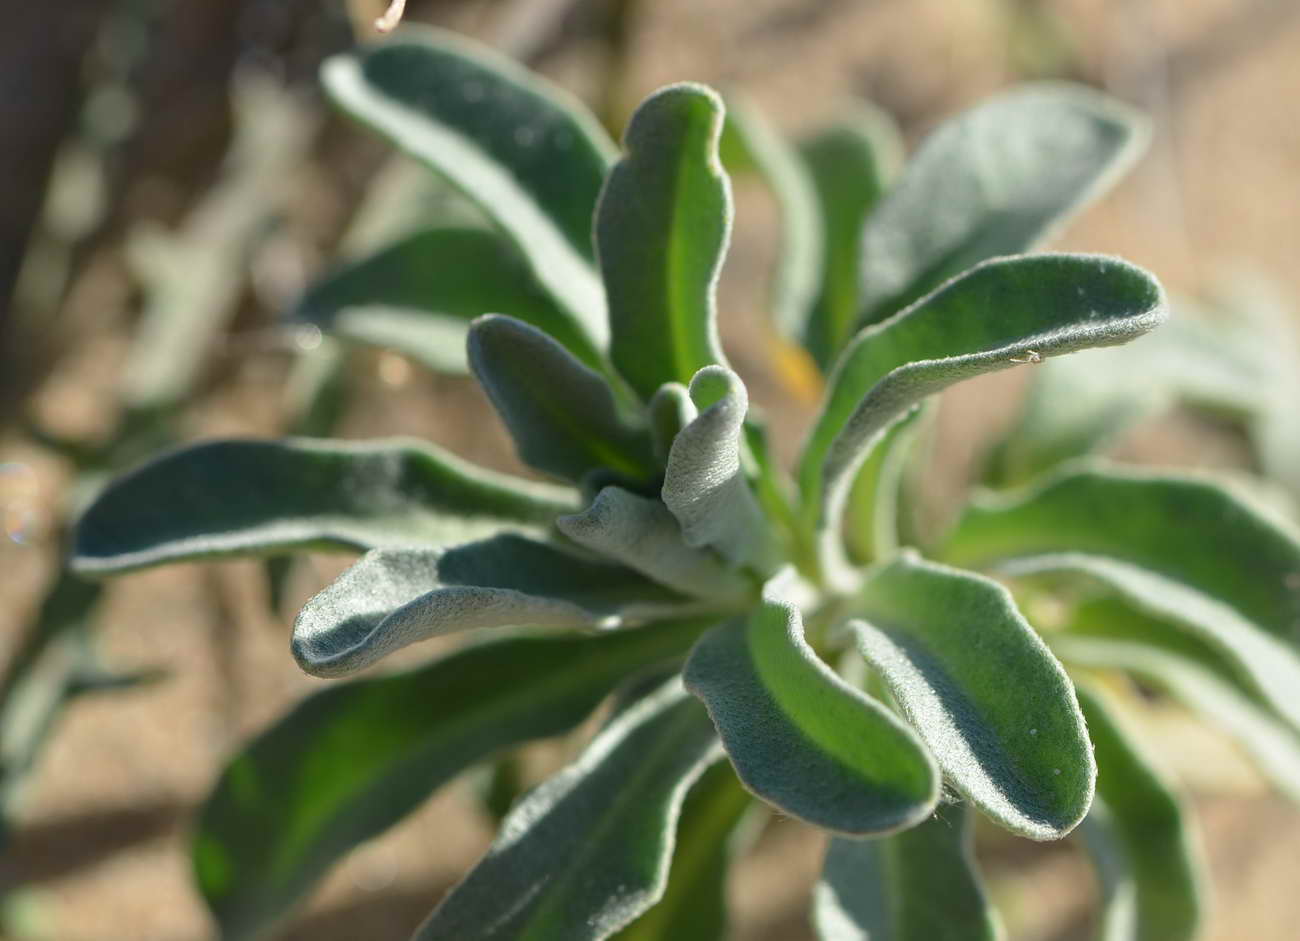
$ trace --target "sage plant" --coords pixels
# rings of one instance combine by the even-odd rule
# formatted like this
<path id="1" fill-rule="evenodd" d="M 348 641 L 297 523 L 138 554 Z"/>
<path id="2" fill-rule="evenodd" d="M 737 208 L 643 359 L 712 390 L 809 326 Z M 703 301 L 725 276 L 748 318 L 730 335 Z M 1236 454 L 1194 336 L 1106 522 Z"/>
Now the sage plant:
<path id="1" fill-rule="evenodd" d="M 215 440 L 166 454 L 112 484 L 79 522 L 74 566 L 97 576 L 182 560 L 329 550 L 363 553 L 353 566 L 306 604 L 293 626 L 292 655 L 313 676 L 348 677 L 404 646 L 455 632 L 474 632 L 456 651 L 405 672 L 367 675 L 313 695 L 234 755 L 199 817 L 193 848 L 197 884 L 227 938 L 263 936 L 350 849 L 400 820 L 440 785 L 529 742 L 574 732 L 605 704 L 600 726 L 572 763 L 516 800 L 489 851 L 417 929 L 418 939 L 710 939 L 725 936 L 724 876 L 740 821 L 766 807 L 832 835 L 812 909 L 822 938 L 994 938 L 1003 931 L 970 851 L 975 816 L 1032 840 L 1059 840 L 1079 827 L 1103 877 L 1106 938 L 1189 939 L 1202 919 L 1196 856 L 1179 796 L 1143 755 L 1116 708 L 1084 674 L 1125 670 L 1170 691 L 1240 737 L 1292 795 L 1300 778 L 1299 541 L 1288 526 L 1211 479 L 1077 462 L 1053 468 L 1018 491 L 976 497 L 950 530 L 910 548 L 900 536 L 899 483 L 928 400 L 963 379 L 1138 338 L 1166 319 L 1164 293 L 1151 275 L 1114 257 L 1028 253 L 1130 163 L 1145 135 L 1129 109 L 1085 88 L 1050 84 L 1016 88 L 939 127 L 899 171 L 895 132 L 866 109 L 794 145 L 750 109 L 689 82 L 658 90 L 635 111 L 619 149 L 576 102 L 513 64 L 455 38 L 413 31 L 327 63 L 323 79 L 335 101 L 459 190 L 478 215 L 430 224 L 327 276 L 294 312 L 344 341 L 396 348 L 439 368 L 472 370 L 540 483 L 482 469 L 421 441 Z M 825 392 L 791 475 L 773 457 L 762 421 L 719 341 L 714 291 L 734 220 L 726 162 L 734 171 L 763 173 L 784 212 L 783 254 L 772 284 L 773 330 L 825 372 Z"/>

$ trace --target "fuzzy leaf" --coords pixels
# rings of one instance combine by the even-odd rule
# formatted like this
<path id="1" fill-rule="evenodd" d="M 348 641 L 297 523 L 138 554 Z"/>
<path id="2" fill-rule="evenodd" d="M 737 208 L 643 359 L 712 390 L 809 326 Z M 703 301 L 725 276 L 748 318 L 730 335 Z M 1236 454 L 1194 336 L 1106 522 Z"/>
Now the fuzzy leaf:
<path id="1" fill-rule="evenodd" d="M 117 479 L 104 490 L 78 521 L 71 565 L 84 574 L 119 572 L 175 561 L 240 554 L 257 555 L 308 549 L 364 550 L 378 546 L 442 544 L 487 536 L 505 529 L 539 530 L 573 506 L 573 492 L 479 469 L 427 444 L 400 440 L 364 444 L 288 438 L 282 441 L 226 440 L 201 443 L 168 453 Z"/>
<path id="2" fill-rule="evenodd" d="M 700 370 L 691 381 L 690 396 L 700 413 L 676 435 L 671 448 L 662 490 L 663 501 L 680 523 L 687 545 L 714 549 L 733 565 L 752 567 L 761 574 L 770 574 L 776 564 L 776 551 L 763 514 L 746 478 L 741 462 L 748 394 L 738 375 L 719 365 Z"/>
<path id="3" fill-rule="evenodd" d="M 202 810 L 192 848 L 197 882 L 226 939 L 255 937 L 286 912 L 349 850 L 399 821 L 454 775 L 514 745 L 566 732 L 578 725 L 623 678 L 654 664 L 682 656 L 705 623 L 680 620 L 596 637 L 514 638 L 477 645 L 413 671 L 331 686 L 313 695 L 244 746 L 226 768 Z"/>
<path id="4" fill-rule="evenodd" d="M 1099 766 L 1097 801 L 1081 829 L 1086 847 L 1095 854 L 1107 901 L 1103 915 L 1102 941 L 1192 941 L 1202 920 L 1200 854 L 1180 798 L 1155 769 L 1100 696 L 1081 686 L 1078 691 Z"/>
<path id="5" fill-rule="evenodd" d="M 675 829 L 686 790 L 720 754 L 715 735 L 705 713 L 675 679 L 622 711 L 596 736 L 578 760 L 529 793 L 506 818 L 495 842 L 481 861 L 428 918 L 416 934 L 416 941 L 475 941 L 481 939 L 596 941 L 609 937 L 658 901 L 665 891 Z"/>
<path id="6" fill-rule="evenodd" d="M 672 445 L 680 431 L 696 418 L 699 412 L 690 396 L 688 388 L 680 383 L 668 382 L 659 388 L 649 402 L 647 410 L 656 456 L 663 465 L 667 464 Z"/>
<path id="7" fill-rule="evenodd" d="M 814 894 L 814 923 L 821 941 L 992 941 L 1003 937 L 1002 926 L 983 888 L 973 851 L 973 818 L 962 804 L 942 804 L 930 818 L 913 828 L 885 838 L 858 840 L 835 837 L 829 843 L 823 872 Z"/>
<path id="8" fill-rule="evenodd" d="M 1166 318 L 1162 288 L 1149 274 L 1118 259 L 1079 255 L 1035 255 L 989 261 L 964 274 L 891 319 L 858 333 L 836 365 L 822 410 L 804 450 L 800 466 L 800 484 L 807 506 L 818 513 L 822 530 L 830 531 L 837 523 L 847 491 L 860 464 L 885 430 L 921 399 L 963 379 L 1051 355 L 1126 342 L 1154 328 Z"/>
<path id="9" fill-rule="evenodd" d="M 543 330 L 590 367 L 600 365 L 600 356 L 590 339 L 539 282 L 513 244 L 497 232 L 488 229 L 439 227 L 411 233 L 362 259 L 344 265 L 315 283 L 297 303 L 292 316 L 347 340 L 398 350 L 435 371 L 462 373 L 466 371 L 465 341 L 470 321 L 485 313 L 504 313 Z"/>
<path id="10" fill-rule="evenodd" d="M 847 502 L 844 540 L 856 559 L 862 563 L 888 558 L 901 547 L 903 521 L 901 517 L 905 477 L 919 436 L 924 426 L 926 412 L 933 414 L 934 409 L 922 404 L 889 428 L 859 469 Z"/>
<path id="11" fill-rule="evenodd" d="M 1300 538 L 1290 526 L 1272 518 L 1208 479 L 1146 472 L 1077 468 L 1067 469 L 1036 488 L 1000 499 L 988 498 L 969 507 L 950 537 L 945 554 L 957 564 L 991 566 L 1010 575 L 1074 572 L 1112 587 L 1141 609 L 1174 622 L 1195 633 L 1248 675 L 1255 689 L 1296 728 L 1300 728 L 1300 628 Z"/>
<path id="12" fill-rule="evenodd" d="M 936 759 L 949 781 L 978 808 L 1008 830 L 1039 840 L 1060 838 L 1080 821 L 1091 803 L 1096 773 L 1085 725 L 1069 678 L 1043 642 L 1023 618 L 1006 589 L 987 578 L 927 562 L 909 552 L 869 576 L 853 605 L 853 613 L 863 619 L 851 622 L 863 655 L 883 676 L 889 690 Z"/>
<path id="13" fill-rule="evenodd" d="M 783 335 L 794 338 L 802 335 L 816 294 L 825 249 L 816 190 L 810 175 L 794 147 L 770 124 L 759 110 L 748 102 L 729 96 L 722 148 L 725 163 L 738 169 L 753 169 L 759 172 L 777 202 L 781 221 L 781 243 L 771 288 L 770 306 L 775 325 Z"/>
<path id="14" fill-rule="evenodd" d="M 714 92 L 700 85 L 680 84 L 661 89 L 645 101 L 634 114 L 624 135 L 625 157 L 613 168 L 601 196 L 594 225 L 600 264 L 608 297 L 613 366 L 647 401 L 664 382 L 687 382 L 702 366 L 725 362 L 717 335 L 715 286 L 729 239 L 732 214 L 730 186 L 718 160 L 718 142 L 723 123 L 723 104 Z"/>
<path id="15" fill-rule="evenodd" d="M 578 482 L 594 470 L 605 469 L 642 481 L 653 474 L 655 464 L 649 435 L 644 427 L 634 427 L 619 414 L 611 389 L 602 377 L 575 359 L 563 346 L 537 328 L 509 317 L 491 315 L 476 319 L 469 334 L 469 356 L 471 367 L 513 436 L 521 459 L 538 470 Z"/>
<path id="16" fill-rule="evenodd" d="M 1025 252 L 1053 234 L 1080 208 L 1104 191 L 1135 159 L 1148 137 L 1143 120 L 1123 104 L 1084 88 L 1060 84 L 1028 85 L 992 99 L 943 125 L 922 144 L 887 197 L 870 217 L 862 237 L 862 299 L 858 324 L 864 326 L 881 321 L 967 268 L 993 257 Z"/>
<path id="17" fill-rule="evenodd" d="M 564 534 L 584 547 L 638 571 L 657 582 L 688 595 L 734 604 L 755 594 L 757 586 L 749 577 L 726 569 L 712 553 L 686 546 L 677 520 L 659 500 L 639 496 L 617 487 L 605 487 L 584 513 L 558 518 L 557 525 Z"/>
<path id="18" fill-rule="evenodd" d="M 727 936 L 726 880 L 734 849 L 736 828 L 753 802 L 751 795 L 741 786 L 728 762 L 720 762 L 705 772 L 688 793 L 679 821 L 667 885 L 662 900 L 615 937 L 620 941 L 716 941 Z"/>
<path id="19" fill-rule="evenodd" d="M 834 832 L 860 835 L 892 832 L 919 823 L 935 808 L 940 780 L 932 759 L 910 730 L 880 703 L 844 682 L 820 660 L 804 638 L 801 615 L 795 606 L 768 598 L 748 618 L 738 618 L 707 633 L 692 652 L 683 675 L 688 688 L 705 702 L 739 777 L 746 787 L 785 813 Z"/>
<path id="20" fill-rule="evenodd" d="M 1184 304 L 1177 304 L 1179 314 L 1159 330 L 1122 347 L 1092 351 L 1049 361 L 1034 371 L 1021 416 L 997 448 L 990 470 L 992 480 L 1002 486 L 1028 481 L 1067 460 L 1104 447 L 1138 421 L 1183 401 L 1221 413 L 1250 414 L 1259 385 L 1252 360 L 1233 347 L 1233 339 L 1224 326 L 1187 316 Z"/>
<path id="21" fill-rule="evenodd" d="M 397 649 L 434 636 L 469 629 L 512 626 L 606 628 L 687 608 L 687 600 L 620 566 L 580 557 L 549 544 L 505 533 L 492 538 L 447 549 L 373 549 L 305 605 L 294 623 L 292 649 L 301 668 L 316 676 L 340 676 L 362 669 Z"/>
<path id="22" fill-rule="evenodd" d="M 1199 715 L 1203 721 L 1230 736 L 1250 754 L 1261 771 L 1291 800 L 1300 802 L 1300 735 L 1280 718 L 1246 678 L 1210 644 L 1175 624 L 1149 615 L 1114 597 L 1095 599 L 1078 606 L 1072 614 L 1068 630 L 1050 634 L 1052 649 L 1068 664 L 1090 668 L 1124 670 L 1163 691 Z"/>
<path id="23" fill-rule="evenodd" d="M 900 131 L 887 114 L 862 102 L 836 122 L 800 143 L 802 158 L 815 185 L 825 248 L 818 293 L 802 334 L 803 343 L 823 371 L 828 371 L 858 326 L 862 304 L 863 264 L 863 238 L 868 218 L 903 164 L 903 146 Z"/>
<path id="24" fill-rule="evenodd" d="M 614 147 L 591 115 L 575 100 L 497 53 L 452 34 L 408 28 L 396 39 L 329 59 L 321 72 L 325 88 L 340 107 L 449 180 L 481 209 L 513 241 L 537 279 L 599 348 L 605 344 L 604 304 L 593 262 L 591 220 L 603 179 L 614 157 Z"/>

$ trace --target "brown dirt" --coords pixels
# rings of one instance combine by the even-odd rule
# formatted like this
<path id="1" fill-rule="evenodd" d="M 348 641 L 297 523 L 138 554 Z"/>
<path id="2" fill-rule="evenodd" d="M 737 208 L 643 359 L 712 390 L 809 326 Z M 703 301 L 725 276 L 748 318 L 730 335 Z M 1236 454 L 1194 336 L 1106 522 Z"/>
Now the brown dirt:
<path id="1" fill-rule="evenodd" d="M 105 654 L 117 666 L 166 665 L 170 679 L 146 690 L 86 701 L 71 709 L 41 767 L 22 830 L 0 865 L 0 880 L 28 883 L 9 919 L 36 937 L 61 941 L 193 941 L 210 936 L 210 926 L 189 882 L 186 848 L 192 811 L 233 745 L 321 684 L 296 671 L 285 647 L 286 626 L 265 615 L 257 568 L 241 564 L 179 567 L 120 580 L 101 619 Z M 1300 162 L 1300 118 L 1294 104 L 1300 84 L 1300 20 L 1264 3 L 1265 27 L 1222 25 L 1252 4 L 1213 0 L 1135 4 L 1118 0 L 1064 0 L 1049 4 L 1072 30 L 1079 69 L 1154 113 L 1158 144 L 1136 174 L 1068 231 L 1063 247 L 1118 253 L 1153 269 L 1174 289 L 1190 292 L 1208 285 L 1221 265 L 1245 261 L 1300 297 L 1294 235 Z M 791 131 L 814 126 L 845 96 L 866 93 L 902 114 L 913 137 L 940 117 L 1013 78 L 1003 2 L 723 0 L 709 4 L 664 0 L 642 6 L 624 108 L 658 83 L 688 78 L 741 87 Z M 401 826 L 358 851 L 329 877 L 284 939 L 401 939 L 482 848 L 491 834 L 459 785 L 445 789 Z M 1247 770 L 1225 782 L 1198 780 L 1194 760 L 1171 763 L 1195 782 L 1218 906 L 1210 938 L 1280 941 L 1294 937 L 1300 903 L 1292 885 L 1300 863 L 1300 813 L 1262 793 Z M 351 436 L 417 433 L 493 466 L 518 468 L 475 386 L 465 381 L 415 375 L 360 402 L 344 427 Z M 806 413 L 767 372 L 758 330 L 762 277 L 773 246 L 772 209 L 761 194 L 743 189 L 734 253 L 722 287 L 727 341 L 739 366 L 787 439 L 795 442 Z M 803 900 L 817 867 L 819 842 L 803 829 L 784 821 L 739 868 L 731 889 L 738 938 L 789 941 L 808 937 Z M 1086 930 L 1087 876 L 1070 851 L 1024 847 L 990 855 L 994 888 L 1020 938 L 1075 938 Z M 1024 379 L 1011 374 L 966 386 L 944 403 L 940 485 L 955 491 L 981 444 L 971 427 L 992 427 Z M 42 547 L 0 547 L 7 597 L 27 604 L 50 568 Z M 208 430 L 261 429 L 260 398 L 234 395 L 196 423 Z M 67 367 L 46 394 L 96 399 L 105 387 L 89 376 L 112 359 L 100 345 L 87 364 Z M 290 602 L 303 600 L 338 568 L 336 559 L 310 559 L 297 570 Z M 0 459 L 31 462 L 48 489 L 64 471 L 12 444 L 2 444 Z M 1194 434 L 1155 451 L 1201 461 Z M 16 612 L 0 609 L 0 635 L 13 636 Z M 573 62 L 558 62 L 559 73 L 583 73 Z"/>

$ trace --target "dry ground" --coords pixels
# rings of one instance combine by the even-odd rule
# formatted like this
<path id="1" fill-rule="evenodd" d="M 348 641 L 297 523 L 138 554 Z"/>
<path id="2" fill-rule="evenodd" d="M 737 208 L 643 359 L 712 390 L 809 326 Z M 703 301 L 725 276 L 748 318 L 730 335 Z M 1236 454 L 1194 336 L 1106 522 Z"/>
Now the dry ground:
<path id="1" fill-rule="evenodd" d="M 148 690 L 85 702 L 70 712 L 46 758 L 17 843 L 0 863 L 0 881 L 29 883 L 10 919 L 39 937 L 61 941 L 199 941 L 211 930 L 189 884 L 186 849 L 191 811 L 234 744 L 321 684 L 298 673 L 286 653 L 286 625 L 266 615 L 255 566 L 187 566 L 123 579 L 102 616 L 105 653 L 120 666 L 164 664 L 171 677 Z M 1300 22 L 1283 3 L 1064 0 L 1049 5 L 1069 27 L 1075 69 L 1148 109 L 1156 120 L 1156 146 L 1135 174 L 1069 231 L 1063 246 L 1118 253 L 1154 270 L 1176 291 L 1205 289 L 1224 266 L 1250 264 L 1300 298 L 1294 229 L 1300 202 Z M 1001 2 L 937 0 L 718 0 L 644 3 L 626 81 L 625 106 L 658 84 L 687 77 L 743 89 L 791 131 L 814 126 L 845 96 L 867 93 L 902 115 L 913 138 L 943 115 L 1004 84 L 1026 67 Z M 1166 729 L 1166 759 L 1196 786 L 1217 900 L 1212 939 L 1294 939 L 1300 911 L 1294 880 L 1300 868 L 1300 812 L 1266 795 L 1235 753 L 1164 715 L 1152 717 Z M 401 939 L 490 837 L 462 787 L 451 787 L 398 828 L 360 850 L 331 876 L 284 939 Z M 420 434 L 500 467 L 516 466 L 476 390 L 466 382 L 413 375 L 358 404 L 344 429 L 353 435 Z M 1088 876 L 1072 851 L 995 843 L 989 852 L 995 888 L 1019 938 L 1080 938 L 1087 929 Z M 732 886 L 737 938 L 794 940 L 808 937 L 803 899 L 817 868 L 818 842 L 784 822 L 767 834 Z M 723 290 L 726 331 L 740 369 L 793 440 L 805 414 L 766 373 L 764 350 L 752 341 L 764 267 L 772 251 L 772 210 L 760 194 L 742 188 L 740 220 Z M 995 421 L 1021 380 L 1013 376 L 967 386 L 946 404 L 941 486 L 955 487 L 980 443 L 968 428 Z M 263 430 L 256 375 L 244 390 L 196 418 L 196 432 Z M 49 568 L 39 546 L 2 545 L 5 597 L 26 603 Z M 111 387 L 115 359 L 101 346 L 44 394 L 90 399 Z M 339 567 L 336 559 L 314 559 L 297 570 L 290 602 L 306 597 Z M 0 459 L 21 459 L 35 466 L 49 497 L 61 469 L 33 452 L 9 449 Z M 1222 452 L 1182 436 L 1177 457 L 1195 463 L 1216 462 Z M 586 72 L 581 53 L 555 65 L 559 77 L 581 88 Z M 12 632 L 20 611 L 0 611 L 0 628 Z"/>

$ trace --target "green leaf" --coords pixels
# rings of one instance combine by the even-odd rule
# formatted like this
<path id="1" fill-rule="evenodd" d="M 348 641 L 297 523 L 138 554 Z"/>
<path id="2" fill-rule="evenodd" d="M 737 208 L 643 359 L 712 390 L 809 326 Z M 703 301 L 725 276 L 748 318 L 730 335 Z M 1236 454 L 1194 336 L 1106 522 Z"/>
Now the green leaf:
<path id="1" fill-rule="evenodd" d="M 704 773 L 687 794 L 679 822 L 666 889 L 661 900 L 629 926 L 616 935 L 617 941 L 716 941 L 727 936 L 726 879 L 735 848 L 735 830 L 753 804 L 752 796 L 740 785 L 731 766 L 725 762 L 719 762 Z"/>
<path id="2" fill-rule="evenodd" d="M 857 328 L 861 312 L 863 275 L 863 239 L 867 220 L 903 164 L 903 145 L 899 129 L 887 114 L 863 102 L 830 125 L 800 143 L 800 152 L 815 185 L 825 250 L 816 299 L 802 331 L 802 342 L 823 371 L 828 371 Z"/>
<path id="3" fill-rule="evenodd" d="M 284 422 L 291 435 L 306 437 L 325 437 L 335 431 L 346 412 L 349 399 L 349 351 L 344 345 L 330 337 L 318 337 L 319 342 L 314 347 L 297 353 L 285 382 L 283 400 Z"/>
<path id="4" fill-rule="evenodd" d="M 1251 402 L 1253 414 L 1249 427 L 1253 447 L 1265 475 L 1284 484 L 1294 496 L 1300 497 L 1300 431 L 1294 418 L 1294 403 L 1300 400 L 1300 335 L 1297 331 L 1295 311 L 1279 295 L 1275 286 L 1256 278 L 1238 277 L 1220 292 L 1218 307 L 1226 321 L 1235 327 L 1234 346 L 1250 365 L 1254 379 Z"/>
<path id="5" fill-rule="evenodd" d="M 821 878 L 815 889 L 813 915 L 819 938 L 825 941 L 991 941 L 1004 937 L 1000 921 L 985 892 L 974 856 L 972 818 L 963 804 L 942 804 L 928 820 L 908 830 L 882 839 L 855 840 L 836 837 L 830 841 Z"/>
<path id="6" fill-rule="evenodd" d="M 830 380 L 826 398 L 800 462 L 800 485 L 808 510 L 817 514 L 822 531 L 832 532 L 857 469 L 888 426 L 925 397 L 963 379 L 1044 357 L 1092 347 L 1123 343 L 1151 330 L 1166 318 L 1163 293 L 1158 283 L 1147 273 L 1118 259 L 1081 255 L 1035 255 L 989 261 L 964 274 L 890 320 L 859 332 L 841 357 Z"/>
<path id="7" fill-rule="evenodd" d="M 797 607 L 768 597 L 748 618 L 738 618 L 707 633 L 692 652 L 683 675 L 688 688 L 705 702 L 740 779 L 748 789 L 787 814 L 826 829 L 847 834 L 880 834 L 916 825 L 934 809 L 941 780 L 931 758 L 911 731 L 880 703 L 844 682 L 820 660 L 804 638 L 802 620 Z"/>
<path id="8" fill-rule="evenodd" d="M 699 414 L 676 435 L 671 448 L 662 490 L 663 501 L 680 523 L 686 543 L 694 548 L 712 547 L 734 566 L 748 566 L 762 574 L 770 574 L 777 565 L 777 552 L 762 511 L 750 487 L 741 464 L 745 420 L 748 409 L 748 393 L 737 374 L 719 365 L 701 369 L 691 381 L 690 396 Z"/>
<path id="9" fill-rule="evenodd" d="M 417 941 L 470 941 L 506 937 L 515 941 L 600 941 L 622 928 L 664 896 L 673 844 L 673 834 L 687 789 L 720 754 L 713 729 L 703 711 L 675 679 L 619 713 L 572 764 L 528 794 L 506 818 L 497 839 L 484 858 L 429 917 L 416 934 Z"/>
<path id="10" fill-rule="evenodd" d="M 1259 384 L 1252 361 L 1239 350 L 1226 326 L 1188 315 L 1186 303 L 1178 303 L 1178 314 L 1159 330 L 1120 348 L 1084 352 L 1076 356 L 1049 361 L 1034 371 L 1020 418 L 1006 435 L 993 456 L 988 476 L 999 486 L 1022 483 L 1071 458 L 1103 448 L 1138 421 L 1183 402 L 1220 413 L 1251 414 Z"/>
<path id="11" fill-rule="evenodd" d="M 603 179 L 614 157 L 614 147 L 592 117 L 578 102 L 501 55 L 451 34 L 408 28 L 396 39 L 327 60 L 321 76 L 326 89 L 338 105 L 446 178 L 474 202 L 512 240 L 539 280 L 599 349 L 605 342 L 604 304 L 593 263 L 591 220 Z"/>
<path id="12" fill-rule="evenodd" d="M 1267 702 L 1227 659 L 1208 643 L 1174 623 L 1151 616 L 1116 597 L 1102 597 L 1077 606 L 1072 613 L 1067 630 L 1050 634 L 1051 647 L 1066 663 L 1089 668 L 1124 670 L 1174 698 L 1210 725 L 1230 736 L 1250 754 L 1259 768 L 1291 800 L 1300 802 L 1300 736 L 1280 718 Z"/>
<path id="13" fill-rule="evenodd" d="M 745 100 L 729 95 L 722 150 L 724 162 L 738 170 L 753 168 L 760 173 L 776 200 L 781 218 L 780 254 L 777 260 L 771 287 L 770 307 L 775 325 L 782 334 L 792 338 L 802 335 L 816 294 L 825 250 L 816 189 L 808 171 L 794 147 L 767 121 L 762 112 Z"/>
<path id="14" fill-rule="evenodd" d="M 1103 192 L 1137 158 L 1148 136 L 1142 119 L 1123 104 L 1087 89 L 1063 84 L 1031 84 L 992 99 L 940 127 L 918 150 L 893 188 L 871 216 L 862 237 L 862 295 L 859 326 L 880 322 L 967 268 L 994 257 L 1027 251 L 1059 230 L 1077 210 Z"/>
<path id="15" fill-rule="evenodd" d="M 1202 919 L 1200 854 L 1182 803 L 1099 695 L 1081 686 L 1078 690 L 1099 766 L 1097 801 L 1081 829 L 1086 847 L 1099 856 L 1097 866 L 1107 896 L 1101 936 L 1105 941 L 1190 941 L 1197 936 Z"/>
<path id="16" fill-rule="evenodd" d="M 648 403 L 647 412 L 656 456 L 663 465 L 667 464 L 673 442 L 684 427 L 694 420 L 698 413 L 687 387 L 680 383 L 670 382 L 660 387 Z"/>
<path id="17" fill-rule="evenodd" d="M 77 678 L 86 666 L 86 622 L 101 598 L 102 586 L 84 581 L 65 570 L 57 575 L 47 591 L 36 614 L 8 656 L 0 682 L 0 848 L 5 843 L 7 831 L 27 793 L 38 759 L 68 704 L 77 693 Z"/>
<path id="18" fill-rule="evenodd" d="M 617 487 L 605 487 L 583 513 L 559 518 L 556 525 L 568 537 L 584 547 L 636 570 L 655 581 L 685 594 L 711 600 L 719 604 L 740 602 L 755 595 L 758 587 L 750 578 L 728 569 L 710 552 L 689 547 L 685 542 L 678 521 L 659 500 L 639 496 Z"/>
<path id="19" fill-rule="evenodd" d="M 384 831 L 422 803 L 431 792 L 463 770 L 524 742 L 564 733 L 580 724 L 622 679 L 649 666 L 682 656 L 706 622 L 679 620 L 595 637 L 513 638 L 472 646 L 414 671 L 330 686 L 310 697 L 250 742 L 231 760 L 203 808 L 192 848 L 198 885 L 221 927 L 223 939 L 256 937 L 308 892 L 335 862 L 360 843 Z"/>
<path id="20" fill-rule="evenodd" d="M 266 554 L 308 549 L 363 550 L 378 546 L 442 544 L 487 536 L 505 529 L 540 530 L 558 515 L 573 510 L 573 492 L 494 473 L 469 464 L 424 443 L 401 441 L 358 443 L 289 439 L 281 441 L 227 440 L 202 443 L 165 454 L 111 483 L 78 520 L 71 564 L 85 574 L 116 573 L 174 561 L 241 554 Z"/>
<path id="21" fill-rule="evenodd" d="M 988 498 L 969 507 L 950 536 L 945 554 L 957 564 L 991 566 L 1012 576 L 1068 572 L 1101 581 L 1150 614 L 1173 621 L 1202 638 L 1249 677 L 1255 689 L 1296 728 L 1300 728 L 1300 620 L 1296 583 L 1300 580 L 1300 539 L 1291 526 L 1275 519 L 1208 479 L 1146 472 L 1073 467 L 1032 489 L 1000 499 Z"/>
<path id="22" fill-rule="evenodd" d="M 928 408 L 922 404 L 889 428 L 859 469 L 846 504 L 845 543 L 857 561 L 864 564 L 875 560 L 889 558 L 901 547 L 902 533 L 901 516 L 905 476 Z"/>
<path id="23" fill-rule="evenodd" d="M 953 785 L 992 820 L 1012 831 L 1037 840 L 1058 839 L 1082 820 L 1092 800 L 1096 771 L 1085 726 L 1070 680 L 1051 652 L 1020 614 L 1007 590 L 997 583 L 971 573 L 924 561 L 911 552 L 870 573 L 853 605 L 853 613 L 863 619 L 850 622 L 863 655 L 882 674 L 888 688 Z"/>
<path id="24" fill-rule="evenodd" d="M 511 242 L 490 229 L 440 227 L 413 232 L 360 260 L 348 263 L 315 283 L 298 302 L 291 316 L 347 340 L 397 350 L 438 372 L 466 372 L 465 343 L 469 322 L 485 313 L 504 313 L 544 330 L 587 365 L 597 367 L 602 361 L 589 336 L 578 327 L 570 315 L 550 296 Z"/>
<path id="25" fill-rule="evenodd" d="M 469 334 L 469 358 L 474 372 L 513 436 L 521 459 L 536 469 L 578 482 L 595 470 L 604 469 L 642 481 L 654 475 L 655 463 L 649 434 L 645 426 L 635 426 L 619 414 L 613 394 L 605 379 L 578 361 L 552 338 L 536 328 L 508 317 L 489 315 L 476 319 Z"/>
<path id="26" fill-rule="evenodd" d="M 621 566 L 576 555 L 555 546 L 509 533 L 447 549 L 373 549 L 304 605 L 293 626 L 292 651 L 302 669 L 314 675 L 328 677 L 352 673 L 409 644 L 451 632 L 481 628 L 514 626 L 580 628 L 608 628 L 677 611 L 686 613 L 689 601 Z"/>
<path id="27" fill-rule="evenodd" d="M 613 168 L 602 193 L 594 224 L 599 260 L 608 297 L 611 335 L 611 356 L 615 367 L 641 397 L 648 400 L 665 381 L 688 382 L 702 366 L 725 362 L 717 335 L 715 286 L 730 235 L 732 207 L 729 183 L 718 159 L 718 142 L 723 124 L 723 104 L 714 92 L 698 84 L 678 84 L 661 89 L 640 105 L 624 133 L 625 157 Z"/>

